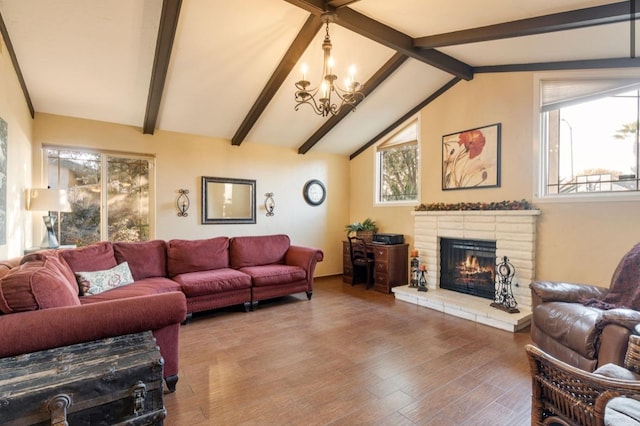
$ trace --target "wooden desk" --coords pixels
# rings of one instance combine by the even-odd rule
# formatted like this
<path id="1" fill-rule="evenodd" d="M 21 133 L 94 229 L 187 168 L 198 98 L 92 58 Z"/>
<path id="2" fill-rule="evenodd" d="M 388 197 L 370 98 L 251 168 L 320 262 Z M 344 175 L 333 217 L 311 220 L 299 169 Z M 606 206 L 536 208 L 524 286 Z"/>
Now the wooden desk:
<path id="1" fill-rule="evenodd" d="M 386 293 L 390 293 L 392 287 L 404 285 L 408 285 L 408 244 L 387 245 L 371 243 L 368 247 L 373 254 L 375 260 L 374 279 L 374 289 Z M 360 277 L 354 277 L 354 272 L 351 264 L 348 241 L 343 241 L 343 282 L 353 284 L 355 279 Z"/>

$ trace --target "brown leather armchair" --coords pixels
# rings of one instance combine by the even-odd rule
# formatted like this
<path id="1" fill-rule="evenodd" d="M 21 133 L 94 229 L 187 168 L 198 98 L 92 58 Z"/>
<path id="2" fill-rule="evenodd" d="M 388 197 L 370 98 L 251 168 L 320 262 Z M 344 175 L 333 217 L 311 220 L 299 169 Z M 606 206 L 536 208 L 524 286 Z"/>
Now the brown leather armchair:
<path id="1" fill-rule="evenodd" d="M 614 272 L 610 288 L 560 282 L 538 281 L 530 284 L 532 295 L 532 314 L 531 335 L 533 342 L 545 352 L 570 365 L 591 372 L 597 368 L 608 363 L 623 365 L 629 338 L 634 327 L 640 323 L 640 301 L 638 297 L 640 288 L 640 243 L 625 255 Z"/>

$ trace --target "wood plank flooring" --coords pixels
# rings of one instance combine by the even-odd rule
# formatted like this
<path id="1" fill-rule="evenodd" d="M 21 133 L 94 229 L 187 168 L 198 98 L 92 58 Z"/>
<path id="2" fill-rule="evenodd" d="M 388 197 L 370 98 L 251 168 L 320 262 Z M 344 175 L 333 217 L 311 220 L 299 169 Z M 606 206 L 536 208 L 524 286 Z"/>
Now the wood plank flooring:
<path id="1" fill-rule="evenodd" d="M 165 395 L 168 426 L 219 425 L 472 425 L 530 425 L 530 376 L 523 346 L 530 341 L 528 329 L 515 334 L 481 325 L 403 302 L 360 285 L 343 284 L 340 277 L 316 278 L 313 298 L 308 302 L 303 294 L 260 303 L 256 312 L 245 313 L 239 306 L 198 315 L 181 327 L 179 380 L 176 393 Z"/>

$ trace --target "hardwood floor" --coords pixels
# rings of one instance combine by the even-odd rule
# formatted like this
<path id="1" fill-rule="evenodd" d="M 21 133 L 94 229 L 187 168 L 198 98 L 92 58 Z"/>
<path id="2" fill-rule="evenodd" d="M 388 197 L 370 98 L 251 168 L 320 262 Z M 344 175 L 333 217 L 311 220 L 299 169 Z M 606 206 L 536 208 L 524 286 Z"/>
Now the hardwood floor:
<path id="1" fill-rule="evenodd" d="M 165 405 L 168 411 L 166 425 L 451 425 L 528 425 L 530 421 L 530 376 L 523 346 L 530 341 L 528 329 L 518 333 L 510 333 L 395 300 L 393 296 L 342 283 L 340 277 L 316 278 L 312 301 L 302 294 L 261 303 L 255 312 L 245 313 L 239 306 L 198 315 L 181 329 L 179 382 L 175 393 L 165 395 Z"/>

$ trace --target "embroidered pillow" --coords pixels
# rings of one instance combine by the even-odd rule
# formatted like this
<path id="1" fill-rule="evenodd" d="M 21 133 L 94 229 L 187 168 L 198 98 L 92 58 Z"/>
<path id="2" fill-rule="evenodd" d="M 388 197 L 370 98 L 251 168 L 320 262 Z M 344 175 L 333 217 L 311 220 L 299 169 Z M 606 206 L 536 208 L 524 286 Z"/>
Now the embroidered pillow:
<path id="1" fill-rule="evenodd" d="M 125 285 L 130 284 L 134 282 L 130 269 L 126 261 L 112 268 L 107 270 L 88 272 L 77 272 L 75 273 L 82 295 L 95 295 L 114 288 Z"/>

